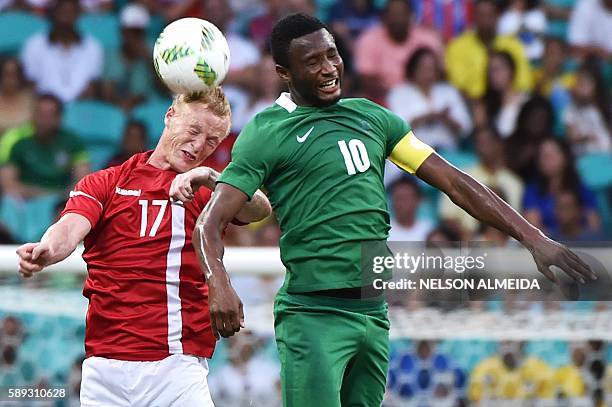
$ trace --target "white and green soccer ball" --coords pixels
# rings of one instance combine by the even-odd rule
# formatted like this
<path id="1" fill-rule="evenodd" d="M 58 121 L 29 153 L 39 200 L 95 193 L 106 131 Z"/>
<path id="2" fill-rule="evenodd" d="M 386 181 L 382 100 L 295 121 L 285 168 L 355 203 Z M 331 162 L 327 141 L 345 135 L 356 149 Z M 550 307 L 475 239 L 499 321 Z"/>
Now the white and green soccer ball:
<path id="1" fill-rule="evenodd" d="M 207 91 L 219 85 L 223 80 L 228 72 L 230 60 L 229 46 L 222 32 L 213 24 L 205 20 L 196 18 L 183 18 L 170 23 L 161 33 L 155 43 L 153 54 L 154 65 L 158 75 L 168 88 L 175 93 L 191 93 Z"/>

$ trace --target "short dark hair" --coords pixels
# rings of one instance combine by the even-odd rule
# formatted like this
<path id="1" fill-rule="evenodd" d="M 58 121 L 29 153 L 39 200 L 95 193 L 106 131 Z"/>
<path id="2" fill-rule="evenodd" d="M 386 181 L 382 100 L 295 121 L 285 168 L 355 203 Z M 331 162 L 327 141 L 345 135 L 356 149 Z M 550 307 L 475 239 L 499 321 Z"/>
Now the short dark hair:
<path id="1" fill-rule="evenodd" d="M 270 40 L 270 47 L 273 58 L 276 64 L 286 67 L 289 65 L 288 51 L 292 40 L 317 31 L 323 29 L 330 30 L 322 21 L 315 17 L 302 13 L 295 13 L 287 16 L 278 21 L 273 28 Z"/>
<path id="2" fill-rule="evenodd" d="M 396 188 L 402 185 L 406 185 L 407 186 L 412 187 L 418 196 L 422 196 L 422 192 L 420 187 L 418 183 L 414 177 L 409 175 L 403 175 L 398 178 L 389 184 L 387 188 L 387 193 L 392 194 Z"/>
<path id="3" fill-rule="evenodd" d="M 414 80 L 414 77 L 416 70 L 418 64 L 422 58 L 429 55 L 433 56 L 436 63 L 436 67 L 438 71 L 438 77 L 439 75 L 440 68 L 439 70 L 438 61 L 435 53 L 432 48 L 426 47 L 421 47 L 412 53 L 405 66 L 405 77 L 410 80 Z"/>
<path id="4" fill-rule="evenodd" d="M 38 94 L 36 98 L 37 102 L 48 101 L 49 101 L 55 104 L 57 109 L 60 114 L 64 113 L 63 112 L 64 105 L 60 98 L 50 93 L 41 93 L 43 94 Z"/>

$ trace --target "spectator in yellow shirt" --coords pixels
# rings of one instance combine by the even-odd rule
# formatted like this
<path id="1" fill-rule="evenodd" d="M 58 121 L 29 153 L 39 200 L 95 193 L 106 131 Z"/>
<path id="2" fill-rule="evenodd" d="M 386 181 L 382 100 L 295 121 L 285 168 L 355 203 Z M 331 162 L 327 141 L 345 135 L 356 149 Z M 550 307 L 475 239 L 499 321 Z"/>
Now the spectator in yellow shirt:
<path id="1" fill-rule="evenodd" d="M 522 44 L 515 36 L 496 35 L 496 29 L 498 17 L 498 6 L 494 0 L 477 0 L 474 12 L 474 30 L 466 32 L 449 43 L 446 52 L 446 67 L 449 80 L 469 98 L 476 99 L 482 97 L 485 92 L 489 54 L 492 51 L 504 51 L 511 54 L 516 64 L 515 88 L 522 91 L 529 91 L 532 86 L 532 76 L 531 69 Z"/>
<path id="2" fill-rule="evenodd" d="M 544 361 L 532 356 L 527 356 L 524 352 L 524 342 L 504 342 L 499 345 L 499 354 L 481 361 L 474 369 L 472 373 L 468 390 L 468 398 L 473 402 L 479 402 L 485 400 L 507 400 L 550 399 L 554 398 L 553 371 Z"/>

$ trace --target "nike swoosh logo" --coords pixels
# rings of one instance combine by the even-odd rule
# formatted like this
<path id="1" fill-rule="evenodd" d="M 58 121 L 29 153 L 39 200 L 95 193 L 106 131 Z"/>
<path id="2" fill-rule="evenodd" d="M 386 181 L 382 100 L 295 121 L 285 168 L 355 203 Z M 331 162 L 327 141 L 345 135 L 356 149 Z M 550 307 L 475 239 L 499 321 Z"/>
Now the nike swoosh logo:
<path id="1" fill-rule="evenodd" d="M 306 133 L 302 136 L 296 136 L 297 140 L 299 143 L 303 143 L 308 137 L 314 129 L 314 126 L 310 128 L 307 133 Z"/>

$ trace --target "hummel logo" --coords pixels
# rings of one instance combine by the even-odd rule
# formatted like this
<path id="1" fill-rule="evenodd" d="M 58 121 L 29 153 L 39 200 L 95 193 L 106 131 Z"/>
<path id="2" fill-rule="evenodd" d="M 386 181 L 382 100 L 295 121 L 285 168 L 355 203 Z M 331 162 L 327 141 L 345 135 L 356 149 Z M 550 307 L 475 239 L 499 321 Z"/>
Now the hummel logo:
<path id="1" fill-rule="evenodd" d="M 310 134 L 314 129 L 314 126 L 310 128 L 307 133 L 305 133 L 302 137 L 298 136 L 296 136 L 298 143 L 303 143 L 307 139 Z"/>
<path id="2" fill-rule="evenodd" d="M 133 190 L 125 189 L 118 187 L 116 187 L 115 193 L 120 195 L 129 196 L 137 196 L 137 197 L 141 195 L 141 190 Z"/>

